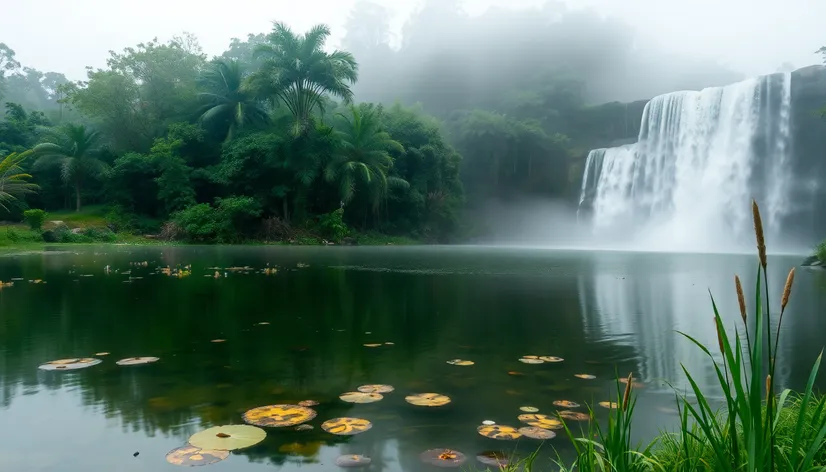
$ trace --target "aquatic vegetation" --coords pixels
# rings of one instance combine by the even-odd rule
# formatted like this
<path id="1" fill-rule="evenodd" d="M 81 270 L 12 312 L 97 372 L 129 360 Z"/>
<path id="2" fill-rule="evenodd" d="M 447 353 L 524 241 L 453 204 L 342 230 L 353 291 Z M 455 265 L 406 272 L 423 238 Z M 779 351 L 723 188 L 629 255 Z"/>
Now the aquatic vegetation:
<path id="1" fill-rule="evenodd" d="M 553 405 L 564 408 L 578 408 L 581 406 L 578 403 L 566 400 L 558 400 L 553 402 Z"/>
<path id="2" fill-rule="evenodd" d="M 616 402 L 603 401 L 598 403 L 598 405 L 604 408 L 610 409 L 614 409 L 618 408 L 618 403 Z"/>
<path id="3" fill-rule="evenodd" d="M 116 362 L 117 365 L 125 366 L 140 365 L 157 362 L 160 359 L 157 357 L 134 357 L 122 359 Z"/>
<path id="4" fill-rule="evenodd" d="M 369 385 L 364 385 L 357 388 L 358 392 L 369 393 L 381 393 L 379 394 L 389 393 L 394 391 L 394 387 L 390 385 L 378 384 L 367 384 Z"/>
<path id="5" fill-rule="evenodd" d="M 508 465 L 510 462 L 506 453 L 499 451 L 486 451 L 477 455 L 476 459 L 484 465 L 493 466 L 498 468 L 502 468 Z"/>
<path id="6" fill-rule="evenodd" d="M 168 452 L 165 457 L 167 462 L 175 465 L 184 466 L 203 466 L 213 464 L 221 461 L 227 458 L 230 454 L 228 450 L 211 450 L 203 449 L 190 445 L 185 445 Z"/>
<path id="7" fill-rule="evenodd" d="M 564 361 L 564 359 L 560 357 L 552 356 L 540 356 L 539 359 L 545 362 L 552 363 L 559 363 Z"/>
<path id="8" fill-rule="evenodd" d="M 548 429 L 540 427 L 532 426 L 530 427 L 523 427 L 518 429 L 518 432 L 522 435 L 528 438 L 535 439 L 543 440 L 552 439 L 556 437 L 556 433 Z"/>
<path id="9" fill-rule="evenodd" d="M 250 447 L 263 441 L 266 436 L 266 432 L 262 429 L 254 426 L 244 425 L 227 425 L 212 427 L 191 436 L 188 442 L 195 447 L 207 450 L 219 450 L 230 451 Z"/>
<path id="10" fill-rule="evenodd" d="M 368 457 L 361 455 L 343 455 L 336 458 L 335 463 L 336 466 L 346 468 L 351 468 L 364 467 L 368 466 L 372 463 L 372 459 Z"/>
<path id="11" fill-rule="evenodd" d="M 383 395 L 376 393 L 354 392 L 346 392 L 338 397 L 343 401 L 350 403 L 360 403 L 360 404 L 377 402 L 383 399 Z"/>
<path id="12" fill-rule="evenodd" d="M 38 366 L 39 369 L 51 371 L 56 370 L 76 370 L 90 367 L 101 363 L 103 360 L 92 358 L 70 358 L 66 359 L 61 359 L 47 362 Z"/>
<path id="13" fill-rule="evenodd" d="M 596 379 L 596 376 L 589 374 L 575 374 L 575 377 L 586 380 L 591 380 Z"/>
<path id="14" fill-rule="evenodd" d="M 466 360 L 460 359 L 452 359 L 454 360 L 449 360 L 445 362 L 448 364 L 458 366 L 471 366 L 475 364 L 473 361 Z"/>
<path id="15" fill-rule="evenodd" d="M 309 421 L 316 417 L 317 413 L 311 409 L 300 405 L 279 404 L 275 405 L 270 405 L 254 408 L 247 411 L 243 414 L 243 420 L 248 423 L 256 426 L 271 427 L 282 427 L 295 426 Z"/>
<path id="16" fill-rule="evenodd" d="M 520 438 L 522 434 L 515 427 L 500 425 L 482 425 L 477 428 L 477 432 L 481 435 L 488 438 L 500 440 L 514 440 Z"/>
<path id="17" fill-rule="evenodd" d="M 522 411 L 528 413 L 535 413 L 539 412 L 539 409 L 535 407 L 529 406 L 523 406 L 519 408 L 521 412 Z"/>
<path id="18" fill-rule="evenodd" d="M 344 417 L 342 418 L 337 418 L 325 421 L 321 426 L 323 430 L 331 434 L 347 436 L 359 434 L 369 430 L 372 428 L 372 423 L 366 419 L 356 418 Z"/>
<path id="19" fill-rule="evenodd" d="M 451 399 L 447 396 L 436 393 L 420 393 L 411 395 L 405 397 L 405 401 L 413 405 L 428 407 L 438 407 L 446 405 L 450 403 Z"/>
<path id="20" fill-rule="evenodd" d="M 524 356 L 518 359 L 520 363 L 521 362 L 525 364 L 543 364 L 545 361 L 536 356 L 528 355 L 530 356 Z"/>
<path id="21" fill-rule="evenodd" d="M 551 417 L 547 415 L 537 414 L 524 414 L 518 416 L 518 420 L 531 426 L 547 429 L 563 429 L 563 424 L 559 419 Z"/>
<path id="22" fill-rule="evenodd" d="M 449 449 L 431 449 L 420 454 L 420 460 L 424 463 L 438 467 L 447 468 L 457 468 L 462 466 L 468 458 L 461 452 Z"/>
<path id="23" fill-rule="evenodd" d="M 315 406 L 319 404 L 317 401 L 313 400 L 304 400 L 299 402 L 298 401 L 298 405 L 304 407 L 310 407 Z"/>

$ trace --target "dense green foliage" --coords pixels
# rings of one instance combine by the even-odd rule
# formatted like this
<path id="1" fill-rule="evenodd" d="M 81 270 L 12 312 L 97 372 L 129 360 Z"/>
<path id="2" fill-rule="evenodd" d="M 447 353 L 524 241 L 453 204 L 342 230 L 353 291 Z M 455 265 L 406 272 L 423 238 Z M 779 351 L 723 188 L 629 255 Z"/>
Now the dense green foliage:
<path id="1" fill-rule="evenodd" d="M 102 203 L 109 205 L 120 220 L 187 221 L 189 230 L 168 232 L 201 241 L 284 238 L 284 231 L 267 236 L 269 227 L 302 228 L 316 235 L 321 217 L 343 207 L 343 224 L 359 233 L 372 232 L 409 236 L 426 241 L 449 241 L 469 229 L 461 209 L 483 206 L 488 201 L 515 201 L 525 197 L 575 199 L 587 150 L 636 135 L 642 106 L 614 103 L 592 106 L 608 99 L 635 99 L 675 89 L 721 84 L 740 77 L 715 65 L 677 61 L 688 73 L 665 74 L 654 62 L 643 64 L 633 52 L 633 33 L 627 26 L 587 11 L 570 11 L 551 1 L 541 8 L 518 10 L 493 9 L 478 17 L 466 16 L 456 0 L 428 0 L 407 22 L 399 48 L 390 48 L 389 14 L 382 6 L 362 0 L 353 8 L 340 51 L 328 48 L 329 28 L 320 24 L 301 34 L 276 21 L 271 31 L 233 40 L 223 55 L 208 59 L 193 36 L 184 34 L 164 43 L 155 39 L 111 54 L 104 68 L 89 68 L 85 81 L 71 82 L 60 73 L 43 73 L 19 64 L 11 47 L 0 43 L 0 102 L 5 103 L 5 117 L 0 123 L 0 155 L 34 149 L 34 156 L 24 167 L 41 187 L 40 194 L 27 197 L 23 205 L 52 210 Z M 251 197 L 260 211 L 230 239 L 221 230 L 193 231 L 187 215 L 222 215 L 220 201 L 235 197 Z M 646 74 L 646 88 L 632 78 L 633 74 Z M 505 33 L 502 25 L 523 25 Z"/>

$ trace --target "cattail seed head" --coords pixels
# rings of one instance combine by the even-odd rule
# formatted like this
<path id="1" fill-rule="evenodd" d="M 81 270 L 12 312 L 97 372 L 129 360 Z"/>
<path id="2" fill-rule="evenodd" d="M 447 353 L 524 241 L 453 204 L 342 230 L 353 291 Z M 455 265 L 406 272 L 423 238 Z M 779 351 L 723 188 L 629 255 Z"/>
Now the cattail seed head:
<path id="1" fill-rule="evenodd" d="M 736 290 L 740 312 L 742 319 L 745 325 L 747 320 L 747 316 L 745 299 L 744 294 L 739 276 L 735 275 L 735 282 Z"/>
<path id="2" fill-rule="evenodd" d="M 784 310 L 789 300 L 790 295 L 794 280 L 795 268 L 792 268 L 789 273 L 785 284 L 782 296 L 781 303 L 781 310 Z"/>
<path id="3" fill-rule="evenodd" d="M 623 395 L 622 404 L 622 410 L 626 412 L 628 405 L 633 382 L 633 374 L 629 373 L 626 384 L 625 390 Z"/>
<path id="4" fill-rule="evenodd" d="M 714 321 L 717 335 L 718 343 L 721 354 L 725 355 L 724 346 L 722 336 L 720 330 L 719 325 L 716 318 L 714 318 Z"/>
<path id="5" fill-rule="evenodd" d="M 757 203 L 754 199 L 752 202 L 752 207 L 754 226 L 756 238 L 758 252 L 760 263 L 765 271 L 767 265 L 765 241 L 762 221 Z"/>
<path id="6" fill-rule="evenodd" d="M 766 378 L 766 392 L 767 398 L 769 398 L 773 396 L 772 387 L 772 377 L 770 373 Z"/>

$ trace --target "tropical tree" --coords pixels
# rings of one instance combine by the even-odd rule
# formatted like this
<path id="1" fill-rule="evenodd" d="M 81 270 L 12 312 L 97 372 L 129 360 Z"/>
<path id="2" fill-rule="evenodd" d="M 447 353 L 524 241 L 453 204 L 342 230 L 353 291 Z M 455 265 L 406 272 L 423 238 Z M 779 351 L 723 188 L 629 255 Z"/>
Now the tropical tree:
<path id="1" fill-rule="evenodd" d="M 0 208 L 9 211 L 7 204 L 14 202 L 27 195 L 33 193 L 39 189 L 39 186 L 27 181 L 33 177 L 22 170 L 22 163 L 33 153 L 30 151 L 26 151 L 22 153 L 11 153 L 0 160 Z"/>
<path id="2" fill-rule="evenodd" d="M 74 187 L 76 202 L 76 211 L 81 211 L 81 190 L 87 179 L 97 176 L 105 172 L 109 166 L 94 156 L 97 152 L 96 144 L 99 136 L 97 132 L 89 130 L 83 125 L 67 124 L 60 132 L 55 135 L 55 142 L 48 142 L 37 145 L 32 150 L 37 157 L 36 166 L 43 167 L 55 165 L 60 166 L 61 176 L 66 183 Z"/>
<path id="3" fill-rule="evenodd" d="M 351 202 L 360 185 L 365 190 L 369 204 L 374 212 L 377 211 L 390 186 L 408 186 L 407 182 L 400 178 L 388 176 L 394 161 L 389 152 L 404 153 L 403 146 L 380 128 L 380 116 L 373 108 L 364 105 L 359 107 L 349 106 L 349 115 L 339 114 L 340 122 L 335 132 L 338 139 L 338 147 L 323 170 L 325 179 L 329 182 L 338 184 L 341 201 L 345 204 Z"/>
<path id="4" fill-rule="evenodd" d="M 352 54 L 338 50 L 328 53 L 322 49 L 331 31 L 326 25 L 316 25 L 303 35 L 294 33 L 285 23 L 276 22 L 272 31 L 267 37 L 267 43 L 256 46 L 256 57 L 263 60 L 261 67 L 250 78 L 250 87 L 260 97 L 268 99 L 277 104 L 283 103 L 290 111 L 295 119 L 296 131 L 305 131 L 314 110 L 324 108 L 324 95 L 330 95 L 341 99 L 346 103 L 351 103 L 353 94 L 350 86 L 356 82 L 358 66 Z"/>
<path id="5" fill-rule="evenodd" d="M 209 128 L 220 132 L 225 141 L 231 140 L 235 136 L 236 132 L 248 124 L 264 123 L 268 121 L 267 112 L 259 106 L 259 102 L 246 90 L 242 86 L 244 79 L 244 72 L 241 63 L 236 59 L 215 59 L 199 78 L 199 84 L 204 91 L 199 95 L 204 104 L 199 113 L 201 122 Z"/>

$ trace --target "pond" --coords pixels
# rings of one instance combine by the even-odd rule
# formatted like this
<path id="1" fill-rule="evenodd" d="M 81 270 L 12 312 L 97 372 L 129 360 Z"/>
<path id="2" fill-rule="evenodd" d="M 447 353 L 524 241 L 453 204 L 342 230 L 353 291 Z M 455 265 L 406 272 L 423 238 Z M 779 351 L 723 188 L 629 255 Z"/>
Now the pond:
<path id="1" fill-rule="evenodd" d="M 753 290 L 756 259 L 753 255 L 714 255 L 594 252 L 492 247 L 358 247 L 354 248 L 286 247 L 109 247 L 0 257 L 0 281 L 16 281 L 0 293 L 0 470 L 60 472 L 182 470 L 164 461 L 167 452 L 186 443 L 191 434 L 216 425 L 243 423 L 242 414 L 253 407 L 311 400 L 319 401 L 312 431 L 268 427 L 266 440 L 208 467 L 209 471 L 332 470 L 339 454 L 361 454 L 371 457 L 373 471 L 426 471 L 419 454 L 433 448 L 453 448 L 469 456 L 465 468 L 485 469 L 474 456 L 491 449 L 524 455 L 538 448 L 538 440 L 500 441 L 479 436 L 476 429 L 484 420 L 519 427 L 520 407 L 530 406 L 549 414 L 559 409 L 552 402 L 566 400 L 585 405 L 613 399 L 616 376 L 633 372 L 639 383 L 635 435 L 642 441 L 675 424 L 674 389 L 685 387 L 681 363 L 710 389 L 714 382 L 708 360 L 676 331 L 683 331 L 712 346 L 717 346 L 708 292 L 710 288 L 731 327 L 739 320 L 732 275 L 739 273 L 749 294 Z M 826 300 L 826 272 L 800 269 L 797 276 L 780 350 L 777 381 L 799 389 L 826 338 L 826 319 L 821 312 Z M 337 416 L 369 419 L 372 429 L 356 436 L 335 436 L 320 429 L 321 423 Z M 396 390 L 369 404 L 344 403 L 338 396 L 365 384 L 391 384 Z M 106 351 L 99 365 L 74 371 L 43 371 L 37 366 L 54 359 L 92 356 Z M 777 304 L 788 269 L 802 258 L 770 256 L 770 290 Z M 407 395 L 426 392 L 446 394 L 452 402 L 440 407 L 417 407 L 404 401 Z M 117 359 L 154 355 L 159 361 L 145 365 L 118 366 Z M 562 362 L 527 364 L 518 361 L 525 355 L 562 357 Z M 546 443 L 564 455 L 570 452 L 569 440 L 560 435 Z M 188 276 L 166 275 L 158 268 L 191 268 Z M 472 366 L 449 365 L 451 358 L 474 361 Z M 609 411 L 594 405 L 597 417 L 604 422 Z M 543 462 L 556 455 L 550 447 L 543 448 Z"/>

